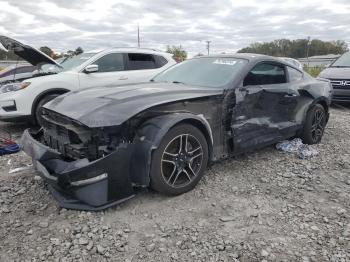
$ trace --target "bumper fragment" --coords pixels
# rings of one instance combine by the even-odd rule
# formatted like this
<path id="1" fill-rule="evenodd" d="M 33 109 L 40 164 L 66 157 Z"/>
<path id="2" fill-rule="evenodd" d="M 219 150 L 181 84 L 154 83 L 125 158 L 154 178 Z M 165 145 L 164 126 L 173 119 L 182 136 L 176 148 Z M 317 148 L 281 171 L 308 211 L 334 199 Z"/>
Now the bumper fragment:
<path id="1" fill-rule="evenodd" d="M 64 159 L 60 153 L 42 144 L 38 141 L 42 134 L 42 130 L 37 133 L 31 133 L 27 128 L 22 137 L 22 145 L 23 149 L 28 155 L 32 157 L 33 163 L 36 168 L 49 185 L 49 189 L 61 207 L 70 209 L 91 210 L 101 210 L 117 204 L 127 200 L 134 196 L 134 192 L 130 178 L 130 160 L 133 148 L 131 144 L 123 144 L 114 152 L 100 159 L 91 162 L 87 159 L 81 159 L 69 162 Z"/>

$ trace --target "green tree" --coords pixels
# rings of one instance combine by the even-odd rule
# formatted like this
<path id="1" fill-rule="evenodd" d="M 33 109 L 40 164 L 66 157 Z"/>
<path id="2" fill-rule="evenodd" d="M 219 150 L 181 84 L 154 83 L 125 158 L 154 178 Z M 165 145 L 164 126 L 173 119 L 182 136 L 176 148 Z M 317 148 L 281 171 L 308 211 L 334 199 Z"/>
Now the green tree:
<path id="1" fill-rule="evenodd" d="M 174 59 L 178 61 L 184 61 L 187 57 L 187 52 L 183 49 L 181 45 L 180 46 L 176 46 L 172 45 L 174 46 L 167 46 L 167 48 L 166 52 L 173 54 Z"/>
<path id="2" fill-rule="evenodd" d="M 47 55 L 51 57 L 53 52 L 52 49 L 46 46 L 42 46 L 44 47 L 40 47 L 39 50 Z"/>
<path id="3" fill-rule="evenodd" d="M 309 42 L 308 39 L 301 39 L 293 40 L 283 39 L 279 39 L 271 42 L 259 42 L 253 43 L 248 47 L 246 47 L 238 51 L 240 53 L 254 53 L 270 55 L 275 56 L 282 56 L 296 58 L 301 58 L 307 56 L 307 50 L 309 50 L 308 56 L 322 55 L 331 54 L 342 54 L 348 51 L 348 46 L 345 42 L 341 40 L 326 42 L 321 40 L 315 39 Z"/>

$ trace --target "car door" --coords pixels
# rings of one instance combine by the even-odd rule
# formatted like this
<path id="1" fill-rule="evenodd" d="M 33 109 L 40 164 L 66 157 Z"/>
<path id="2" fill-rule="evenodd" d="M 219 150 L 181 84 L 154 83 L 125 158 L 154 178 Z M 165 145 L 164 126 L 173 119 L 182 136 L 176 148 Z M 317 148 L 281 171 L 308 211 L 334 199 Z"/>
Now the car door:
<path id="1" fill-rule="evenodd" d="M 289 104 L 290 110 L 289 109 L 290 114 L 289 116 L 295 123 L 301 127 L 302 121 L 304 118 L 304 110 L 306 110 L 305 105 L 309 103 L 310 97 L 307 95 L 301 95 L 305 91 L 305 87 L 307 87 L 310 83 L 304 79 L 304 73 L 299 70 L 289 66 L 286 66 L 288 74 L 288 80 L 289 84 L 290 94 L 286 102 Z"/>
<path id="2" fill-rule="evenodd" d="M 294 125 L 291 112 L 293 108 L 289 102 L 291 94 L 287 77 L 287 72 L 285 66 L 279 63 L 269 61 L 265 61 L 255 65 L 244 78 L 239 88 L 235 89 L 236 104 L 233 110 L 231 128 L 232 130 L 234 151 L 239 152 L 266 145 L 276 142 L 288 136 L 291 132 Z"/>
<path id="3" fill-rule="evenodd" d="M 98 65 L 98 71 L 89 73 L 83 70 L 83 71 L 79 73 L 79 78 L 80 88 L 96 87 L 101 86 L 109 86 L 122 84 L 127 83 L 128 77 L 125 76 L 125 71 L 126 67 L 125 63 L 124 54 L 122 53 L 109 53 L 99 58 L 90 64 Z"/>
<path id="4" fill-rule="evenodd" d="M 164 66 L 164 60 L 157 56 L 152 54 L 142 53 L 128 53 L 126 56 L 127 76 L 130 81 L 137 82 L 147 82 L 151 80 L 154 76 L 162 71 L 161 67 Z"/>

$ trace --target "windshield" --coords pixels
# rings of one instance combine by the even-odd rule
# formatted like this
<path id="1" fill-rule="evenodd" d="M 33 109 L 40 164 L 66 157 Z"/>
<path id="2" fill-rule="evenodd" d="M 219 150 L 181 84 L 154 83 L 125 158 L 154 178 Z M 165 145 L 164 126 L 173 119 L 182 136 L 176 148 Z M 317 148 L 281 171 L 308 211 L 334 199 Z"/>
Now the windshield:
<path id="1" fill-rule="evenodd" d="M 332 67 L 350 67 L 350 52 L 348 52 L 344 54 L 334 62 L 331 66 Z"/>
<path id="2" fill-rule="evenodd" d="M 97 53 L 83 53 L 78 55 L 63 61 L 60 65 L 63 67 L 62 71 L 67 71 L 80 65 L 89 59 Z"/>
<path id="3" fill-rule="evenodd" d="M 190 85 L 208 87 L 222 87 L 230 82 L 240 71 L 244 65 L 248 63 L 248 61 L 243 59 L 231 58 L 213 58 L 210 57 L 206 58 L 198 58 L 185 61 L 174 66 L 156 76 L 152 81 L 156 82 L 160 82 L 179 83 Z"/>

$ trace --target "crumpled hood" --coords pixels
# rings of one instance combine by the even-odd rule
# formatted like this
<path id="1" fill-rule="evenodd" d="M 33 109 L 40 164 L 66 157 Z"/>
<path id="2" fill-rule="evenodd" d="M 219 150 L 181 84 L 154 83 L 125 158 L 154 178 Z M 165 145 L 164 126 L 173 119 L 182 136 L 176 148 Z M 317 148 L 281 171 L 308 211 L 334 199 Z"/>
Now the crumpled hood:
<path id="1" fill-rule="evenodd" d="M 330 67 L 325 69 L 320 73 L 319 77 L 330 79 L 350 79 L 350 68 L 344 68 Z"/>
<path id="2" fill-rule="evenodd" d="M 0 36 L 0 43 L 5 49 L 5 51 L 13 51 L 14 53 L 28 62 L 33 65 L 36 66 L 40 64 L 52 64 L 56 65 L 60 67 L 60 65 L 54 60 L 45 54 L 38 50 L 28 45 L 25 45 L 11 38 L 4 36 Z"/>
<path id="3" fill-rule="evenodd" d="M 68 93 L 58 97 L 44 106 L 46 108 L 75 120 L 89 127 L 98 127 L 119 125 L 139 113 L 151 107 L 171 102 L 203 97 L 223 94 L 223 89 L 215 88 L 216 89 L 189 86 L 181 84 L 155 83 L 141 83 L 141 84 L 110 87 L 91 88 Z"/>

